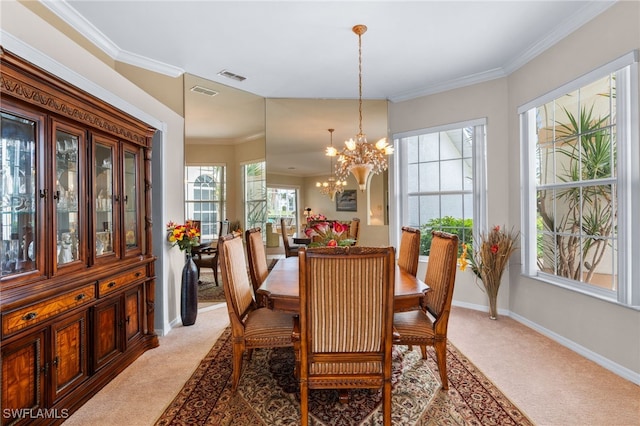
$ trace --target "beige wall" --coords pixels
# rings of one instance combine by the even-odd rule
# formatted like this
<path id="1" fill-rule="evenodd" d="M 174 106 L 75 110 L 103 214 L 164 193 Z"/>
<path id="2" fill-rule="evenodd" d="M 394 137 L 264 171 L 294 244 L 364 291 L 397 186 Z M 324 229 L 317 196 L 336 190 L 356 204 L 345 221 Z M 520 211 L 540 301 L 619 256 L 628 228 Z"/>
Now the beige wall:
<path id="1" fill-rule="evenodd" d="M 506 78 L 390 105 L 390 127 L 392 133 L 396 133 L 483 117 L 487 117 L 488 225 L 498 224 L 520 228 L 520 159 L 518 106 L 523 104 L 632 50 L 640 48 L 640 2 L 620 2 Z M 636 383 L 640 383 L 640 311 L 577 293 L 522 276 L 518 251 L 510 263 L 507 279 L 503 279 L 498 302 L 499 308 L 523 322 Z M 454 303 L 474 307 L 486 307 L 486 297 L 476 286 L 471 272 L 458 272 Z M 640 159 L 634 159 L 637 168 Z"/>

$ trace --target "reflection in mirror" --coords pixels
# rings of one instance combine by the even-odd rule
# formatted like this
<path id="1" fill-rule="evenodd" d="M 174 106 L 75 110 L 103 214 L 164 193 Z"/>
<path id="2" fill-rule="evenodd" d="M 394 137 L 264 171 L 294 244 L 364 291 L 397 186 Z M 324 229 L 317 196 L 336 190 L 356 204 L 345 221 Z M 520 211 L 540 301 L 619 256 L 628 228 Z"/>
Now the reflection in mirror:
<path id="1" fill-rule="evenodd" d="M 329 178 L 330 172 L 330 158 L 325 155 L 325 149 L 330 143 L 328 129 L 333 127 L 333 146 L 340 150 L 347 139 L 354 138 L 358 130 L 358 100 L 302 99 L 266 99 L 266 133 L 267 187 L 295 188 L 299 190 L 298 204 L 296 214 L 298 221 L 305 223 L 305 208 L 311 208 L 313 213 L 324 214 L 327 218 L 347 221 L 355 217 L 361 218 L 363 244 L 382 245 L 388 242 L 387 226 L 378 226 L 388 224 L 387 213 L 387 173 L 371 176 L 367 191 L 357 191 L 357 211 L 337 211 L 336 202 L 319 192 L 315 185 L 318 180 Z M 369 141 L 374 143 L 379 139 L 388 136 L 387 100 L 364 100 L 363 105 L 363 130 Z M 351 174 L 347 179 L 346 189 L 358 189 L 357 183 Z M 367 241 L 368 235 L 372 241 Z"/>
<path id="2" fill-rule="evenodd" d="M 243 164 L 265 161 L 265 101 L 262 97 L 189 74 L 185 74 L 184 80 L 185 142 L 185 166 L 223 166 L 225 171 L 202 179 L 194 179 L 195 184 L 189 185 L 185 193 L 185 219 L 201 220 L 203 228 L 212 229 L 212 235 L 217 235 L 218 222 L 227 219 L 244 229 L 243 206 L 241 173 Z M 206 188 L 196 182 L 211 182 L 214 184 Z"/>

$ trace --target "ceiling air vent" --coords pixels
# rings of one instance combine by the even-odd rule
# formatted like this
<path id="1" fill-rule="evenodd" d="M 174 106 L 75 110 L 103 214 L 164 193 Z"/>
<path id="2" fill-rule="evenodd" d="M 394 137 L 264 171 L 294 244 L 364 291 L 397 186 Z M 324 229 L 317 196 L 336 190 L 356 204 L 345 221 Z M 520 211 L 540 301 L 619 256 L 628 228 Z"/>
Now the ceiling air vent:
<path id="1" fill-rule="evenodd" d="M 193 92 L 200 93 L 204 95 L 210 96 L 212 97 L 218 95 L 218 92 L 216 91 L 202 86 L 196 85 L 197 86 L 193 86 L 190 90 Z"/>
<path id="2" fill-rule="evenodd" d="M 239 81 L 243 81 L 247 78 L 242 76 L 231 72 L 226 70 L 223 70 L 219 72 L 218 75 L 233 79 Z"/>

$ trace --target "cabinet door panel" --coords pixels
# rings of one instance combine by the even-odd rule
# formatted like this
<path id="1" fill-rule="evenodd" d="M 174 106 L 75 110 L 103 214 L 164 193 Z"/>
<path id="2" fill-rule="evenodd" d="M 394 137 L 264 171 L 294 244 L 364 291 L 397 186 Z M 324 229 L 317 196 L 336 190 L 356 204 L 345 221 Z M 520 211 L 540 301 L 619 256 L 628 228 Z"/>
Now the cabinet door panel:
<path id="1" fill-rule="evenodd" d="M 125 237 L 124 235 L 126 255 L 135 255 L 141 252 L 140 244 L 141 238 L 141 225 L 139 221 L 140 215 L 140 200 L 139 196 L 141 187 L 140 182 L 140 155 L 139 151 L 132 147 L 125 145 L 124 149 L 123 168 L 123 199 L 124 227 Z"/>
<path id="2" fill-rule="evenodd" d="M 94 314 L 94 369 L 97 370 L 122 352 L 121 325 L 121 311 L 120 307 L 121 301 L 121 297 L 116 297 L 95 307 Z"/>
<path id="3" fill-rule="evenodd" d="M 110 260 L 114 260 L 120 257 L 118 233 L 113 230 L 119 229 L 119 216 L 118 212 L 120 196 L 117 192 L 118 184 L 117 178 L 118 174 L 117 149 L 117 141 L 97 136 L 94 136 L 93 153 L 93 179 L 94 183 L 93 194 L 95 216 L 93 222 L 95 255 L 97 263 L 103 263 Z"/>
<path id="4" fill-rule="evenodd" d="M 36 409 L 44 407 L 46 403 L 43 400 L 45 385 L 45 378 L 46 370 L 43 350 L 45 335 L 45 331 L 32 333 L 27 337 L 4 347 L 2 351 L 2 401 L 3 414 L 0 418 L 3 424 L 9 424 L 16 418 L 12 416 L 5 416 L 5 409 L 13 410 L 26 409 Z"/>
<path id="5" fill-rule="evenodd" d="M 55 148 L 53 163 L 55 180 L 54 184 L 53 197 L 55 213 L 56 249 L 55 247 L 56 258 L 54 263 L 56 271 L 63 269 L 80 268 L 86 266 L 86 236 L 84 232 L 85 219 L 81 217 L 80 208 L 84 203 L 84 183 L 85 179 L 81 179 L 81 171 L 84 164 L 85 133 L 82 129 L 60 123 L 54 121 L 52 125 Z"/>
<path id="6" fill-rule="evenodd" d="M 87 322 L 87 312 L 84 311 L 54 325 L 52 329 L 53 353 L 52 369 L 53 389 L 53 401 L 70 391 L 77 385 L 86 379 L 88 375 L 87 366 L 87 336 L 86 332 Z"/>
<path id="7" fill-rule="evenodd" d="M 141 334 L 142 330 L 141 328 L 143 321 L 142 317 L 143 309 L 143 285 L 140 285 L 125 293 L 125 330 L 127 343 L 129 342 Z"/>
<path id="8" fill-rule="evenodd" d="M 0 207 L 2 211 L 0 223 L 2 229 L 0 247 L 0 277 L 16 274 L 23 275 L 27 272 L 39 270 L 44 271 L 42 251 L 38 239 L 43 233 L 37 229 L 43 224 L 36 223 L 41 216 L 37 211 L 40 205 L 38 194 L 45 196 L 42 187 L 38 184 L 36 151 L 42 138 L 43 117 L 25 113 L 22 117 L 22 111 L 17 110 L 15 114 L 2 112 L 0 126 L 1 133 L 0 146 Z"/>

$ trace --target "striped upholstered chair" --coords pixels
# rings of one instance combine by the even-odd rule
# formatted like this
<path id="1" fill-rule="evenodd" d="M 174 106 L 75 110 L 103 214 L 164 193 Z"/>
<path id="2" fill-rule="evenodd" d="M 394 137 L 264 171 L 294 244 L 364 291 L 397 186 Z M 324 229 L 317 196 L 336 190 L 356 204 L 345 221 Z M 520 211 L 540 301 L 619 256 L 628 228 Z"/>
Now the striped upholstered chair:
<path id="1" fill-rule="evenodd" d="M 403 226 L 402 230 L 398 261 L 398 266 L 402 268 L 416 277 L 418 266 L 421 234 L 419 229 Z"/>
<path id="2" fill-rule="evenodd" d="M 254 294 L 266 278 L 269 272 L 261 229 L 262 228 L 257 227 L 245 230 L 245 237 L 247 254 L 250 274 L 254 292 Z"/>
<path id="3" fill-rule="evenodd" d="M 456 274 L 458 246 L 458 236 L 438 231 L 432 231 L 433 236 L 425 279 L 424 281 L 431 289 L 425 296 L 426 300 L 424 310 L 418 310 L 394 314 L 394 329 L 397 334 L 395 344 L 404 345 L 420 345 L 422 353 L 422 357 L 426 359 L 426 345 L 434 346 L 436 354 L 437 363 L 443 389 L 448 389 L 446 362 L 447 331 Z"/>
<path id="4" fill-rule="evenodd" d="M 383 389 L 383 416 L 385 425 L 391 425 L 391 370 L 393 335 L 392 323 L 395 270 L 394 271 L 395 252 L 392 247 L 385 248 L 361 247 L 316 248 L 304 249 L 299 252 L 300 284 L 300 317 L 294 328 L 294 336 L 299 337 L 295 344 L 296 352 L 296 373 L 300 381 L 301 424 L 306 426 L 308 422 L 308 396 L 311 389 L 339 389 L 342 402 L 348 399 L 348 389 L 357 388 Z"/>
<path id="5" fill-rule="evenodd" d="M 236 391 L 241 375 L 243 355 L 246 350 L 250 361 L 253 348 L 281 347 L 292 346 L 293 316 L 285 313 L 257 307 L 254 299 L 254 295 L 246 267 L 246 260 L 241 233 L 234 233 L 222 237 L 219 242 L 221 274 L 233 338 L 233 374 L 232 391 Z"/>

